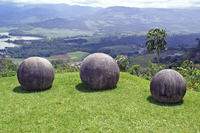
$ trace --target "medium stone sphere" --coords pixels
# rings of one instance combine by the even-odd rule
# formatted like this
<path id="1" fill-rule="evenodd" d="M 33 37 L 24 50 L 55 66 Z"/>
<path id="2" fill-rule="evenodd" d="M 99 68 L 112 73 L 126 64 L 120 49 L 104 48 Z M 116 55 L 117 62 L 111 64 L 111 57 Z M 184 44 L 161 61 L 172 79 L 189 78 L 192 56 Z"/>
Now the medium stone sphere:
<path id="1" fill-rule="evenodd" d="M 101 89 L 111 89 L 115 87 L 119 79 L 120 73 L 119 67 L 118 66 L 115 60 L 110 56 L 106 54 L 102 53 L 95 53 L 86 57 L 83 61 L 80 68 L 80 77 L 84 86 L 88 87 L 86 88 Z"/>
<path id="2" fill-rule="evenodd" d="M 169 69 L 165 69 L 165 70 L 160 71 L 155 75 L 154 76 L 150 84 L 150 90 L 152 95 L 154 99 L 160 102 L 171 103 L 176 103 L 180 101 L 181 101 L 184 96 L 186 92 L 187 86 L 186 87 L 186 82 L 182 75 L 179 73 L 173 70 Z"/>
<path id="3" fill-rule="evenodd" d="M 18 69 L 17 74 L 18 80 L 22 87 L 26 90 L 43 90 L 48 88 L 53 85 L 52 84 L 55 76 L 54 69 L 52 65 L 47 59 L 39 57 L 30 57 L 26 59 L 21 63 L 21 64 Z"/>

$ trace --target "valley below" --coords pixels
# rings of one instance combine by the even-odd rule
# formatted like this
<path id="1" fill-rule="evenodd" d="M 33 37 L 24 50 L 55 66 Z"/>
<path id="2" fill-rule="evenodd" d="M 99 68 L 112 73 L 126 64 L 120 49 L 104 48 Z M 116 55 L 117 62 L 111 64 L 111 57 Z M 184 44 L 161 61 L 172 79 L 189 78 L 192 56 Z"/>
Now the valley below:
<path id="1" fill-rule="evenodd" d="M 1 85 L 0 90 L 0 115 L 1 119 L 0 124 L 0 132 L 93 132 L 200 132 L 200 112 L 199 108 L 200 84 L 200 19 L 199 15 L 200 9 L 196 7 L 180 8 L 145 8 L 114 6 L 106 8 L 63 4 L 30 4 L 0 0 L 0 81 Z M 99 90 L 86 87 L 81 79 L 80 73 L 81 64 L 85 58 L 94 53 L 104 53 L 115 59 L 113 63 L 117 63 L 120 70 L 117 81 L 117 85 L 113 88 Z M 174 103 L 168 103 L 158 102 L 153 96 L 151 92 L 151 82 L 154 76 L 160 71 L 166 69 L 171 69 L 179 72 L 186 81 L 186 85 L 175 78 L 168 80 L 164 80 L 163 84 L 161 83 L 162 79 L 156 82 L 165 88 L 161 97 L 165 96 L 171 98 L 179 94 L 182 88 L 176 90 L 177 84 L 184 85 L 184 90 L 187 89 L 186 94 L 181 101 Z M 24 75 L 28 75 L 27 86 L 32 81 L 36 84 L 41 84 L 35 80 L 38 79 L 46 84 L 45 79 L 50 78 L 43 76 L 50 72 L 45 70 L 41 62 L 31 68 L 32 61 L 27 68 L 19 65 L 28 57 L 41 57 L 47 59 L 46 64 L 52 65 L 53 84 L 47 89 L 39 91 L 32 91 L 24 89 L 18 79 L 19 69 L 27 70 Z M 94 82 L 100 85 L 105 81 L 105 77 L 111 77 L 108 81 L 115 77 L 108 76 L 107 73 L 116 74 L 113 70 L 106 71 L 102 68 L 108 68 L 101 64 L 105 64 L 99 62 L 94 65 L 96 70 L 91 72 L 88 68 L 83 71 L 89 73 L 88 77 L 97 78 Z M 157 29 L 155 33 L 150 29 Z M 150 39 L 150 45 L 146 45 Z M 169 94 L 172 92 L 178 92 L 175 94 Z M 95 3 L 98 1 L 86 1 L 91 2 Z M 98 65 L 103 67 L 98 69 Z M 157 43 L 161 41 L 165 43 Z"/>
<path id="2" fill-rule="evenodd" d="M 0 49 L 5 49 L 6 53 L 6 56 L 18 63 L 23 59 L 33 56 L 39 56 L 44 57 L 50 60 L 62 59 L 69 63 L 70 62 L 82 61 L 89 54 L 97 52 L 102 52 L 110 55 L 114 58 L 118 55 L 124 55 L 129 58 L 130 66 L 139 64 L 143 67 L 147 66 L 149 60 L 155 62 L 157 61 L 157 52 L 152 52 L 146 55 L 146 48 L 144 45 L 146 41 L 145 36 L 150 29 L 157 27 L 167 30 L 167 38 L 166 36 L 168 50 L 160 52 L 164 62 L 166 57 L 170 58 L 176 56 L 180 56 L 186 53 L 193 47 L 197 47 L 198 42 L 194 40 L 200 36 L 199 19 L 199 9 L 180 9 L 142 8 L 116 6 L 104 8 L 100 8 L 76 6 L 72 6 L 65 4 L 39 4 L 25 5 L 20 7 L 13 5 L 5 4 L 1 6 L 1 10 L 0 17 L 2 18 L 0 22 L 0 33 L 9 33 L 11 38 L 5 38 L 0 40 Z M 76 57 L 71 59 L 70 53 L 76 53 Z"/>

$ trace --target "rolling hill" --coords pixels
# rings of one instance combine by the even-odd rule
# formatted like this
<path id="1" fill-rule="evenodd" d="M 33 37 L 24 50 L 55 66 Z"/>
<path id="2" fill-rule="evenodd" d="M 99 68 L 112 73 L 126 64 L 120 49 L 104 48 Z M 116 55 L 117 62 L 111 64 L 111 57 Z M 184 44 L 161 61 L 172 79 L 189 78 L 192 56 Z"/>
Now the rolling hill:
<path id="1" fill-rule="evenodd" d="M 65 18 L 69 19 L 76 18 L 87 15 L 93 14 L 100 10 L 101 8 L 88 7 L 84 6 L 75 6 L 77 5 L 71 6 L 67 4 L 34 4 L 24 5 L 5 3 L 0 3 L 0 26 L 11 26 L 15 24 L 18 24 L 19 26 L 23 25 L 27 23 L 39 22 L 44 21 L 50 19 L 61 18 Z"/>
<path id="2" fill-rule="evenodd" d="M 200 29 L 199 25 L 200 19 L 199 15 L 200 9 L 175 9 L 147 8 L 143 8 L 127 7 L 117 6 L 105 8 L 98 8 L 83 6 L 72 6 L 65 4 L 32 4 L 26 5 L 4 4 L 0 3 L 0 27 L 7 26 L 21 26 L 30 25 L 34 27 L 41 27 L 49 29 L 55 28 L 76 29 L 92 30 L 98 32 L 102 32 L 123 33 L 127 34 L 131 32 L 142 34 L 152 28 L 157 27 L 165 29 L 171 34 L 199 33 Z"/>
<path id="3" fill-rule="evenodd" d="M 113 24 L 110 26 L 105 26 L 104 29 L 109 29 L 110 27 L 113 31 L 114 29 L 121 30 L 125 31 L 123 30 L 142 31 L 147 31 L 151 28 L 157 27 L 161 27 L 167 30 L 168 32 L 177 30 L 179 31 L 196 30 L 200 31 L 198 24 L 200 20 L 199 14 L 199 10 L 191 9 L 169 9 L 149 8 L 140 8 L 120 7 L 108 7 L 110 8 L 103 9 L 99 11 L 90 18 L 93 20 L 97 20 L 95 21 L 101 20 L 105 21 L 108 24 Z"/>
<path id="4" fill-rule="evenodd" d="M 1 85 L 0 92 L 0 115 L 1 119 L 0 124 L 0 132 L 11 132 L 15 133 L 22 132 L 117 132 L 115 133 L 127 132 L 200 132 L 200 118 L 199 101 L 200 93 L 188 90 L 182 101 L 175 104 L 162 103 L 155 101 L 151 95 L 149 86 L 151 82 L 132 75 L 128 73 L 120 73 L 120 79 L 115 89 L 102 91 L 85 88 L 80 79 L 78 71 L 74 73 L 57 73 L 53 84 L 50 89 L 43 91 L 29 91 L 23 90 L 17 80 L 17 76 L 2 78 L 0 80 Z"/>
<path id="5" fill-rule="evenodd" d="M 71 21 L 76 28 L 81 29 L 86 26 L 88 30 L 97 29 L 101 31 L 105 31 L 123 32 L 132 31 L 136 32 L 147 31 L 152 28 L 156 27 L 160 27 L 167 30 L 168 32 L 173 33 L 196 33 L 200 32 L 200 27 L 198 26 L 200 21 L 199 12 L 200 10 L 196 9 L 170 9 L 148 8 L 144 8 L 118 7 L 107 7 L 109 8 L 102 9 L 91 15 L 83 16 L 74 20 L 69 20 L 68 18 L 68 22 L 63 23 L 67 20 L 58 20 L 61 22 L 62 21 L 62 25 L 58 25 L 58 26 L 53 28 L 66 28 L 66 25 Z M 48 21 L 43 21 L 45 22 L 38 22 L 37 24 L 31 23 L 30 25 L 37 27 L 41 27 L 46 28 L 51 27 L 51 24 L 44 26 L 46 27 L 42 26 Z M 79 22 L 80 23 L 74 23 L 75 20 Z M 81 25 L 79 24 L 82 23 Z"/>

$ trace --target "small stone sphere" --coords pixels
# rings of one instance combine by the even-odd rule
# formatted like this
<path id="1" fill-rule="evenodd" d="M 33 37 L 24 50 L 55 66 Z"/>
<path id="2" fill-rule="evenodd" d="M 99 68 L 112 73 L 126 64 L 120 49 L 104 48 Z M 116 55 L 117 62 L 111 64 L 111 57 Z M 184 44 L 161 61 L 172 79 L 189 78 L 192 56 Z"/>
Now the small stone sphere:
<path id="1" fill-rule="evenodd" d="M 181 101 L 185 94 L 187 89 L 186 82 L 182 75 L 176 71 L 170 69 L 167 69 L 160 71 L 155 75 L 154 76 L 150 84 L 150 90 L 152 95 L 154 99 L 160 102 L 171 103 L 176 103 Z"/>
<path id="2" fill-rule="evenodd" d="M 47 59 L 39 57 L 30 57 L 26 59 L 21 63 L 21 64 L 18 69 L 17 74 L 18 80 L 22 87 L 26 90 L 43 90 L 48 88 L 53 85 L 52 84 L 55 76 L 54 69 L 52 65 Z"/>
<path id="3" fill-rule="evenodd" d="M 120 73 L 120 71 L 118 65 L 114 59 L 110 56 L 106 54 L 102 53 L 95 53 L 86 57 L 83 61 L 80 68 L 80 77 L 84 86 L 88 88 L 99 89 L 103 90 L 104 89 L 111 89 L 115 87 L 119 79 Z"/>

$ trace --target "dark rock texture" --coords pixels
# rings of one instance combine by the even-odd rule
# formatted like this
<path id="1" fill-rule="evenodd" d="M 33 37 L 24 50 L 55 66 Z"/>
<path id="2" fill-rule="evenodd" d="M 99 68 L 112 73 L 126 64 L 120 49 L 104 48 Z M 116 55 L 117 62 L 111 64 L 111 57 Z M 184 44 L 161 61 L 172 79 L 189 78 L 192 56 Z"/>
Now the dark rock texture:
<path id="1" fill-rule="evenodd" d="M 17 74 L 18 80 L 22 87 L 26 90 L 41 90 L 49 88 L 52 84 L 55 76 L 54 69 L 52 65 L 49 61 L 44 58 L 38 57 L 31 57 L 26 59 L 25 59 L 21 64 L 18 69 Z"/>
<path id="2" fill-rule="evenodd" d="M 86 57 L 82 63 L 80 69 L 80 76 L 84 86 L 88 87 L 86 88 L 101 89 L 110 89 L 115 87 L 119 79 L 120 73 L 119 68 L 115 60 L 110 56 L 106 54 L 102 53 L 94 53 L 96 54 L 92 54 Z"/>
<path id="3" fill-rule="evenodd" d="M 171 103 L 176 103 L 180 101 L 181 101 L 184 96 L 186 92 L 187 86 L 186 87 L 186 82 L 182 75 L 179 73 L 173 70 L 169 69 L 166 69 L 159 72 L 155 75 L 154 76 L 151 82 L 150 86 L 150 90 L 152 95 L 154 99 L 160 102 Z"/>

